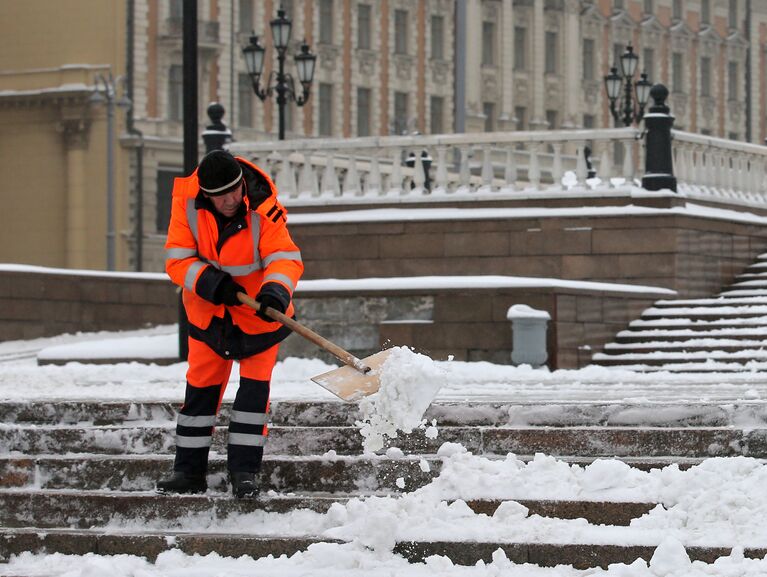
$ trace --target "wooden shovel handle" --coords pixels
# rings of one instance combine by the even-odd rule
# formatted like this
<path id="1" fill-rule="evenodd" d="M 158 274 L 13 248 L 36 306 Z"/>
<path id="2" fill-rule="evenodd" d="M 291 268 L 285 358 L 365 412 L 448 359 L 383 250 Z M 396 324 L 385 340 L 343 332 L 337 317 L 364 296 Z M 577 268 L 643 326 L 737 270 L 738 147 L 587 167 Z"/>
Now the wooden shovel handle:
<path id="1" fill-rule="evenodd" d="M 330 353 L 343 363 L 352 367 L 363 373 L 369 372 L 372 369 L 366 365 L 358 358 L 344 349 L 313 331 L 290 317 L 272 308 L 265 307 L 265 314 L 269 317 L 287 327 Z M 260 303 L 248 295 L 243 293 L 237 293 L 238 300 L 243 303 L 258 311 L 262 308 Z"/>

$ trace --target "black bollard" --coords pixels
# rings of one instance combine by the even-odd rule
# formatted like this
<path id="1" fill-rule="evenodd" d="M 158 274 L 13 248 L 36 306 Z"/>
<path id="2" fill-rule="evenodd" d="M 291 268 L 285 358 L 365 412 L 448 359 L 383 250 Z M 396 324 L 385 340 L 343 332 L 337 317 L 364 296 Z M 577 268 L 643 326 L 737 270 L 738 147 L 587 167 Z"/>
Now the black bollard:
<path id="1" fill-rule="evenodd" d="M 671 130 L 675 119 L 666 103 L 669 93 L 668 89 L 663 84 L 655 84 L 650 91 L 650 95 L 654 102 L 643 118 L 646 129 L 645 143 L 646 153 L 645 174 L 642 179 L 642 187 L 647 190 L 654 191 L 668 189 L 677 192 L 677 181 L 673 172 L 673 161 L 671 143 Z"/>
<path id="2" fill-rule="evenodd" d="M 211 121 L 202 134 L 202 138 L 205 145 L 206 153 L 215 150 L 224 149 L 224 145 L 232 141 L 232 133 L 222 121 L 226 109 L 220 104 L 216 102 L 212 102 L 207 108 L 207 114 Z"/>

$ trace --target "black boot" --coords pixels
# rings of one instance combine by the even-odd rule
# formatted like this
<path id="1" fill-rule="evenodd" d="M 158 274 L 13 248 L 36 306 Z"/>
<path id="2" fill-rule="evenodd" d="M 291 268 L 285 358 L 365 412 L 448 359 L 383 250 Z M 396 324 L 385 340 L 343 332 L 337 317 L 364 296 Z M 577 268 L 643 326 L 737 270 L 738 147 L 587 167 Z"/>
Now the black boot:
<path id="1" fill-rule="evenodd" d="M 257 498 L 260 492 L 260 488 L 256 479 L 256 474 L 248 472 L 240 472 L 230 471 L 230 478 L 232 486 L 232 492 L 234 497 L 238 499 L 253 499 Z"/>
<path id="2" fill-rule="evenodd" d="M 156 492 L 163 494 L 194 494 L 205 493 L 207 490 L 207 483 L 205 474 L 189 474 L 179 471 L 175 471 L 169 476 L 159 481 L 156 486 Z"/>

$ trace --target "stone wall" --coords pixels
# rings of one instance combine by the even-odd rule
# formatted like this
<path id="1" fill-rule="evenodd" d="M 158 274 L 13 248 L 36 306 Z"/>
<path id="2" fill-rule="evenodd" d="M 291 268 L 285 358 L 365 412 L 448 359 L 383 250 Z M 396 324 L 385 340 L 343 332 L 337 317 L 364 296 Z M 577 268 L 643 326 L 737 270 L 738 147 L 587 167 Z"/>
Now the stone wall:
<path id="1" fill-rule="evenodd" d="M 611 292 L 571 288 L 553 288 L 545 287 L 468 290 L 435 289 L 428 291 L 387 291 L 386 296 L 367 294 L 330 294 L 302 290 L 296 300 L 299 315 L 304 323 L 358 356 L 363 357 L 385 346 L 407 345 L 436 359 L 445 359 L 451 356 L 456 360 L 481 361 L 510 364 L 512 349 L 512 325 L 506 317 L 509 307 L 515 304 L 524 304 L 549 313 L 551 317 L 547 332 L 548 366 L 552 368 L 575 368 L 589 364 L 592 354 L 601 350 L 605 343 L 655 301 L 669 295 L 657 293 Z M 294 335 L 284 343 L 282 356 L 319 356 L 330 360 L 330 355 L 319 353 L 315 346 Z"/>
<path id="2" fill-rule="evenodd" d="M 562 216 L 460 220 L 408 220 L 408 211 L 402 211 L 403 221 L 385 221 L 302 224 L 299 217 L 291 226 L 291 232 L 301 249 L 306 269 L 305 278 L 352 278 L 439 275 L 500 275 L 600 281 L 662 287 L 678 291 L 680 297 L 703 297 L 716 294 L 761 253 L 767 251 L 767 228 L 756 224 L 664 212 L 645 215 L 615 213 L 608 216 Z"/>
<path id="3" fill-rule="evenodd" d="M 178 294 L 165 275 L 155 274 L 122 275 L 105 273 L 97 274 L 82 274 L 53 272 L 61 269 L 23 270 L 0 270 L 0 340 L 28 339 L 84 331 L 138 329 L 153 325 L 175 323 L 178 319 Z"/>

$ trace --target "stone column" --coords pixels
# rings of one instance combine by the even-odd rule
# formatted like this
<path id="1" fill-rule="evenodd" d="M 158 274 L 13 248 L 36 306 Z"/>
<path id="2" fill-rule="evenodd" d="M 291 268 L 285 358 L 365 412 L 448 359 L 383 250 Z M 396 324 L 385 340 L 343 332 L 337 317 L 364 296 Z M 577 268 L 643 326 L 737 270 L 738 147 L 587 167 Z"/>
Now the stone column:
<path id="1" fill-rule="evenodd" d="M 544 3 L 542 0 L 534 2 L 533 35 L 533 57 L 532 76 L 533 92 L 533 108 L 530 123 L 531 130 L 545 130 L 548 126 L 545 113 L 545 33 Z"/>
<path id="2" fill-rule="evenodd" d="M 484 130 L 481 63 L 482 51 L 482 24 L 483 16 L 481 0 L 467 0 L 467 35 L 466 58 L 466 132 L 480 132 Z"/>
<path id="3" fill-rule="evenodd" d="M 69 268 L 87 269 L 88 229 L 87 214 L 86 169 L 86 152 L 88 144 L 89 122 L 81 118 L 64 118 L 60 123 L 60 129 L 62 133 L 66 150 L 66 161 L 67 167 L 66 184 L 67 206 L 66 212 L 67 228 L 66 265 Z"/>
<path id="4" fill-rule="evenodd" d="M 581 119 L 579 115 L 582 79 L 582 50 L 580 40 L 580 0 L 565 0 L 565 10 L 564 37 L 566 58 L 562 62 L 563 71 L 565 78 L 565 107 L 562 127 L 570 129 L 581 127 Z"/>
<path id="5" fill-rule="evenodd" d="M 501 113 L 499 119 L 499 128 L 504 131 L 510 131 L 515 129 L 517 120 L 514 113 L 513 89 L 514 57 L 514 31 L 513 8 L 513 0 L 503 0 L 502 9 L 502 24 L 501 28 L 502 48 L 500 61 L 502 82 L 502 90 Z"/>

